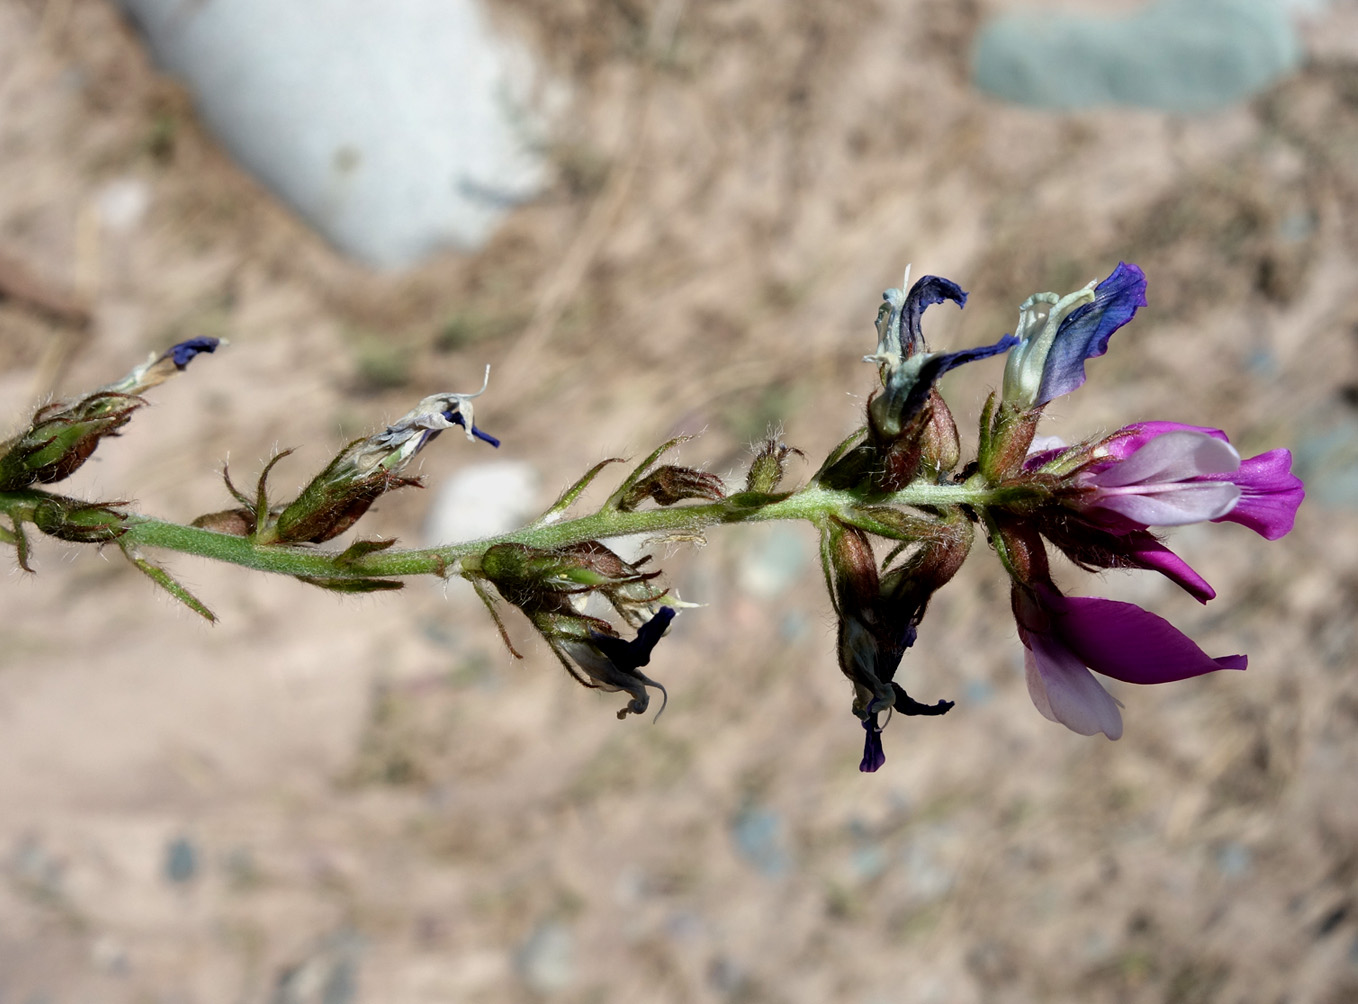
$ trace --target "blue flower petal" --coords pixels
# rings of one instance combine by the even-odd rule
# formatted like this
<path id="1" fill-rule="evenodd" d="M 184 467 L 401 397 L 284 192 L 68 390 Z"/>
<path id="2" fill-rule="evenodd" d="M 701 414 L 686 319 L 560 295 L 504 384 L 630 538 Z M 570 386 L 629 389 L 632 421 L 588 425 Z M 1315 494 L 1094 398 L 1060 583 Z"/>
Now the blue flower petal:
<path id="1" fill-rule="evenodd" d="M 906 297 L 902 312 L 902 356 L 907 358 L 917 352 L 927 350 L 922 334 L 921 317 L 926 307 L 950 300 L 958 304 L 959 308 L 965 306 L 967 295 L 958 284 L 939 276 L 925 275 L 913 284 Z M 904 340 L 908 334 L 908 343 Z"/>
<path id="2" fill-rule="evenodd" d="M 473 425 L 471 430 L 474 437 L 488 443 L 497 449 L 502 443 L 499 439 L 485 432 Z M 445 419 L 464 428 L 466 424 L 462 415 L 457 411 L 450 410 L 443 413 Z"/>
<path id="3" fill-rule="evenodd" d="M 945 373 L 958 366 L 1002 353 L 1019 343 L 1020 339 L 1012 334 L 1008 334 L 992 345 L 961 350 L 956 352 L 935 354 L 924 360 L 914 383 L 908 392 L 900 412 L 902 426 L 923 407 L 933 386 Z"/>
<path id="4" fill-rule="evenodd" d="M 213 353 L 220 343 L 220 339 L 213 337 L 196 337 L 177 344 L 167 351 L 165 355 L 170 356 L 178 370 L 183 370 L 191 360 L 201 353 Z"/>
<path id="5" fill-rule="evenodd" d="M 1106 353 L 1109 337 L 1131 319 L 1140 307 L 1147 305 L 1145 275 L 1137 266 L 1120 263 L 1113 272 L 1095 288 L 1095 299 L 1075 310 L 1062 321 L 1043 366 L 1042 379 L 1034 406 L 1041 406 L 1055 398 L 1074 391 L 1085 382 L 1084 361 Z"/>
<path id="6" fill-rule="evenodd" d="M 877 715 L 873 714 L 861 722 L 865 732 L 864 753 L 858 769 L 862 772 L 875 772 L 883 766 L 886 760 L 881 738 L 881 731 L 877 723 Z"/>

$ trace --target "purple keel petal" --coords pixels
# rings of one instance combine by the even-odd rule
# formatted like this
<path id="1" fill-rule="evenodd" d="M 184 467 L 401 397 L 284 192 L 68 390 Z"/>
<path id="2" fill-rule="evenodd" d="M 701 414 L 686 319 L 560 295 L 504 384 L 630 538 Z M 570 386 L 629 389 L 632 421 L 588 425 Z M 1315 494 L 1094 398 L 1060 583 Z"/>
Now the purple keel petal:
<path id="1" fill-rule="evenodd" d="M 1025 638 L 1025 676 L 1030 695 L 1039 712 L 1050 720 L 1057 722 L 1082 735 L 1092 735 L 1101 731 L 1112 741 L 1121 737 L 1122 722 L 1118 704 L 1077 658 L 1050 637 L 1029 633 Z"/>
<path id="2" fill-rule="evenodd" d="M 1242 655 L 1213 658 L 1205 654 L 1194 642 L 1164 619 L 1133 604 L 1100 598 L 1080 597 L 1046 597 L 1052 617 L 1052 633 L 1075 657 L 1095 671 L 1125 682 L 1140 684 L 1156 684 L 1186 679 L 1223 669 L 1246 669 L 1246 657 Z"/>
<path id="3" fill-rule="evenodd" d="M 1182 588 L 1203 604 L 1217 596 L 1214 589 L 1189 565 L 1147 531 L 1137 530 L 1125 535 L 1123 539 L 1127 546 L 1127 553 L 1135 565 L 1144 569 L 1158 571 Z"/>
<path id="4" fill-rule="evenodd" d="M 860 762 L 859 768 L 860 772 L 875 772 L 883 766 L 886 760 L 881 738 L 881 731 L 877 724 L 877 715 L 873 714 L 867 719 L 862 721 L 862 725 L 866 732 L 863 757 Z"/>

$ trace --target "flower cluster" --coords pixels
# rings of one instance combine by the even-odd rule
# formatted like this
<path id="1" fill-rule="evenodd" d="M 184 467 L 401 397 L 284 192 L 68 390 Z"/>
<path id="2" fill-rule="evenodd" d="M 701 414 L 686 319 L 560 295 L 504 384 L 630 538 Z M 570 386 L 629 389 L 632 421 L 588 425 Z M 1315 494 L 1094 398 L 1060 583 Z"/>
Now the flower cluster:
<path id="1" fill-rule="evenodd" d="M 1085 383 L 1085 361 L 1106 352 L 1110 338 L 1145 305 L 1146 278 L 1137 267 L 1122 263 L 1105 279 L 1066 295 L 1039 293 L 1022 304 L 1015 334 L 978 349 L 933 355 L 925 350 L 919 320 L 927 306 L 947 299 L 962 305 L 967 297 L 954 283 L 928 275 L 908 290 L 888 290 L 878 318 L 880 389 L 868 403 L 865 432 L 817 475 L 822 484 L 869 493 L 929 485 L 961 487 L 965 520 L 980 525 L 1011 578 L 1012 608 L 1025 656 L 1027 687 L 1040 713 L 1078 733 L 1121 737 L 1120 706 L 1092 673 L 1134 684 L 1164 683 L 1247 665 L 1245 655 L 1212 658 L 1166 620 L 1127 602 L 1064 595 L 1052 579 L 1046 546 L 1051 545 L 1084 569 L 1137 568 L 1159 571 L 1203 603 L 1216 595 L 1205 580 L 1158 538 L 1153 529 L 1207 521 L 1240 523 L 1272 541 L 1289 532 L 1305 492 L 1284 449 L 1243 460 L 1221 430 L 1168 422 L 1141 422 L 1074 447 L 1035 435 L 1044 406 Z M 861 507 L 825 522 L 822 531 L 827 580 L 840 623 L 840 667 L 856 687 L 853 710 L 867 732 L 861 770 L 874 771 L 883 764 L 880 714 L 943 713 L 951 704 L 917 705 L 895 679 L 904 651 L 912 644 L 930 594 L 949 579 L 966 554 L 972 537 L 955 531 L 960 517 L 941 509 L 914 519 Z M 978 457 L 955 474 L 955 426 L 932 382 L 947 368 L 1008 350 L 1002 396 L 992 395 L 982 414 Z M 869 540 L 873 533 L 895 543 L 881 574 Z"/>
<path id="2" fill-rule="evenodd" d="M 1156 534 L 1162 528 L 1205 522 L 1235 522 L 1272 541 L 1290 532 L 1305 491 L 1284 448 L 1243 459 L 1221 430 L 1169 421 L 1144 421 L 1071 445 L 1037 434 L 1045 406 L 1085 384 L 1085 366 L 1146 303 L 1142 270 L 1123 262 L 1104 279 L 1066 295 L 1038 293 L 1022 303 L 1015 332 L 980 347 L 932 351 L 921 326 L 927 309 L 948 302 L 964 308 L 968 296 L 955 282 L 931 275 L 886 292 L 876 320 L 876 350 L 864 359 L 876 365 L 881 386 L 868 398 L 863 425 L 829 453 L 806 485 L 784 486 L 785 462 L 801 452 L 771 438 L 757 447 L 741 486 L 699 468 L 659 462 L 682 438 L 665 443 L 636 466 L 593 512 L 567 518 L 597 476 L 617 459 L 600 461 L 527 526 L 499 536 L 418 551 L 397 549 L 393 539 L 354 539 L 341 551 L 322 548 L 351 530 L 384 493 L 421 483 L 406 473 L 419 453 L 446 430 L 460 427 L 470 443 L 501 444 L 474 422 L 473 401 L 485 392 L 431 394 L 385 429 L 349 443 L 288 502 L 271 501 L 267 479 L 288 450 L 270 460 L 248 494 L 223 477 L 236 505 L 182 525 L 135 515 L 126 502 L 71 499 L 46 489 L 77 470 L 105 437 L 117 435 L 146 400 L 139 395 L 219 346 L 214 338 L 192 338 L 77 400 L 40 407 L 26 428 L 0 445 L 0 542 L 14 545 L 21 568 L 29 569 L 25 525 L 69 543 L 116 544 L 139 570 L 205 618 L 213 615 L 141 549 L 172 549 L 293 576 L 312 585 L 343 592 L 395 589 L 412 573 L 462 578 L 472 584 L 516 657 L 500 604 L 520 610 L 572 677 L 588 688 L 628 695 L 619 718 L 645 713 L 662 685 L 642 671 L 682 606 L 644 556 L 629 562 L 604 541 L 644 533 L 653 542 L 701 542 L 709 528 L 754 520 L 807 519 L 818 532 L 825 580 L 838 622 L 837 657 L 852 690 L 851 710 L 864 731 L 863 772 L 884 765 L 883 730 L 893 716 L 937 716 L 953 709 L 951 700 L 920 701 L 908 693 L 900 670 L 935 593 L 950 581 L 982 535 L 1006 570 L 1030 696 L 1040 713 L 1078 733 L 1120 737 L 1121 707 L 1093 674 L 1137 684 L 1164 683 L 1246 666 L 1245 655 L 1210 656 L 1166 620 L 1130 603 L 1064 594 L 1052 577 L 1050 548 L 1086 570 L 1141 569 L 1158 572 L 1204 604 L 1216 595 L 1209 583 Z M 977 455 L 963 462 L 958 426 L 937 384 L 952 368 L 1007 353 L 1002 388 L 981 410 Z"/>

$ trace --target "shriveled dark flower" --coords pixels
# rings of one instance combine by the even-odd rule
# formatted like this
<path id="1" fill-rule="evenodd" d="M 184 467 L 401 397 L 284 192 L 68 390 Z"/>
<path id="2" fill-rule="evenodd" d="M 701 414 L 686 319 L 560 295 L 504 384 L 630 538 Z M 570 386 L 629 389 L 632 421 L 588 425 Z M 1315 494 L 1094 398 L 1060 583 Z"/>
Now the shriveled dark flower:
<path id="1" fill-rule="evenodd" d="M 189 360 L 201 352 L 213 352 L 220 341 L 214 338 L 195 338 L 179 344 L 135 368 L 121 379 L 97 389 L 73 402 L 47 404 L 34 414 L 28 429 L 0 445 L 0 491 L 14 491 L 35 483 L 50 484 L 64 480 L 82 466 L 105 436 L 114 436 L 130 420 L 133 412 L 148 403 L 140 394 L 161 383 L 185 367 Z"/>
<path id="2" fill-rule="evenodd" d="M 401 419 L 377 434 L 349 443 L 294 501 L 280 511 L 272 532 L 276 541 L 319 543 L 332 539 L 351 527 L 382 494 L 403 487 L 420 485 L 419 479 L 400 476 L 417 453 L 443 431 L 456 426 L 465 429 L 469 442 L 478 439 L 498 447 L 499 440 L 481 431 L 473 424 L 471 400 L 485 391 L 485 382 L 482 389 L 472 394 L 443 393 L 426 397 Z"/>

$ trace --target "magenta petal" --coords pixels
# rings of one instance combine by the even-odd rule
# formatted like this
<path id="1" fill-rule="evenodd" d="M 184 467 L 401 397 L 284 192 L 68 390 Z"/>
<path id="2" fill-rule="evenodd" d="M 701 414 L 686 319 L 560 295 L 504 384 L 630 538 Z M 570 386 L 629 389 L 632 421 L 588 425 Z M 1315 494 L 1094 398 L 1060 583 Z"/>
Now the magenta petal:
<path id="1" fill-rule="evenodd" d="M 1156 684 L 1186 679 L 1223 669 L 1245 669 L 1245 656 L 1229 656 L 1215 659 L 1207 655 L 1189 638 L 1164 619 L 1133 604 L 1100 598 L 1080 597 L 1048 597 L 1052 618 L 1052 633 L 1081 661 L 1095 671 L 1122 681 L 1137 684 Z"/>
<path id="2" fill-rule="evenodd" d="M 1239 485 L 1243 496 L 1231 512 L 1212 521 L 1232 521 L 1245 526 L 1269 540 L 1275 540 L 1287 534 L 1293 527 L 1297 510 L 1306 494 L 1301 480 L 1291 473 L 1292 456 L 1287 449 L 1277 449 L 1242 461 L 1239 471 L 1227 476 L 1213 476 L 1212 481 L 1223 477 Z"/>
<path id="3" fill-rule="evenodd" d="M 1200 602 L 1204 604 L 1215 597 L 1216 593 L 1209 583 L 1176 554 L 1147 532 L 1140 531 L 1126 536 L 1130 555 L 1137 566 L 1147 570 L 1158 571 L 1177 584 Z"/>

